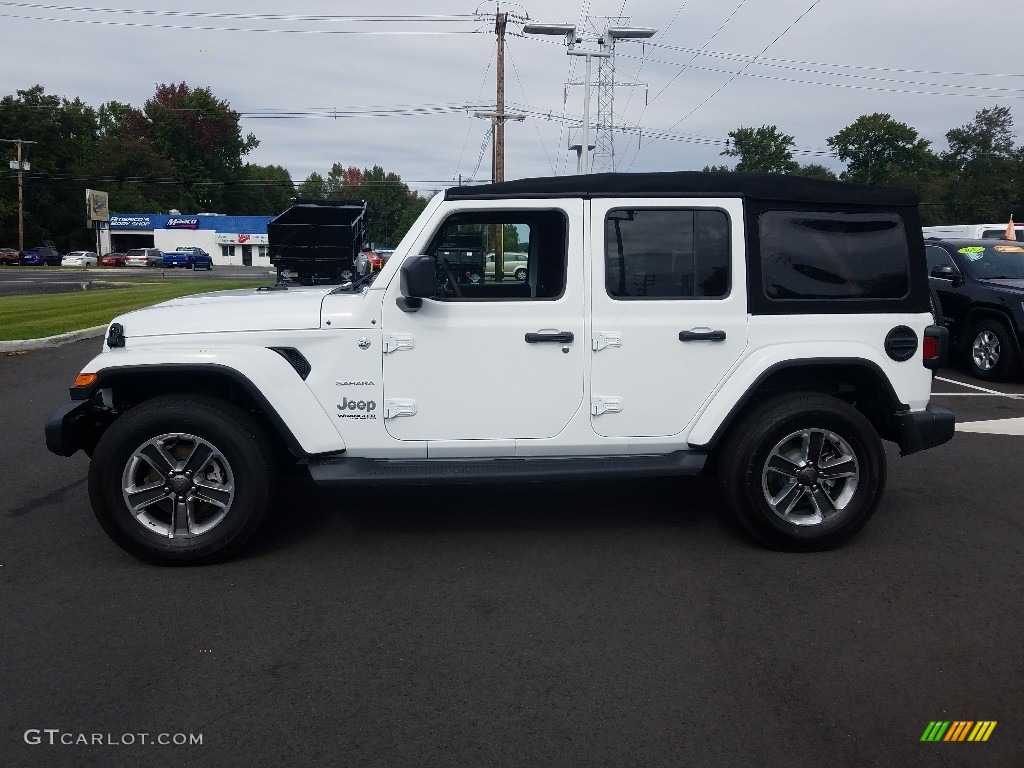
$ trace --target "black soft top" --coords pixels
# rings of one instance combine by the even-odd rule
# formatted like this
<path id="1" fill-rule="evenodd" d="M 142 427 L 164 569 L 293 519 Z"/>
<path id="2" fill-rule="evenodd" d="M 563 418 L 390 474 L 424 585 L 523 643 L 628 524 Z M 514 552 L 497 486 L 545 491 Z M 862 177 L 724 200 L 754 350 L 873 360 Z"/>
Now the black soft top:
<path id="1" fill-rule="evenodd" d="M 823 203 L 871 207 L 893 207 L 918 206 L 917 194 L 905 188 L 853 184 L 781 174 L 715 173 L 687 171 L 653 173 L 615 173 L 519 179 L 495 184 L 453 187 L 446 190 L 445 200 L 578 197 L 587 198 L 618 197 L 735 197 L 766 201 L 781 201 L 797 203 Z"/>

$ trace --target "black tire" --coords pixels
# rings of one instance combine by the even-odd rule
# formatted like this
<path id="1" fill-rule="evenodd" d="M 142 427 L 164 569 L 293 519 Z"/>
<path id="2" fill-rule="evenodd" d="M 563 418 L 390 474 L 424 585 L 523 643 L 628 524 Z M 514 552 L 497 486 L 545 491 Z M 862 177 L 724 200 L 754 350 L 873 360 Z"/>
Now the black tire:
<path id="1" fill-rule="evenodd" d="M 837 398 L 816 393 L 801 392 L 776 396 L 755 407 L 733 431 L 721 448 L 719 472 L 723 493 L 736 517 L 753 536 L 768 547 L 788 551 L 816 551 L 832 548 L 848 540 L 865 525 L 878 506 L 886 481 L 885 453 L 874 427 L 859 411 Z M 835 478 L 822 476 L 836 472 Z"/>
<path id="2" fill-rule="evenodd" d="M 984 319 L 975 324 L 968 337 L 966 347 L 966 363 L 971 376 L 988 381 L 999 381 L 1012 378 L 1019 373 L 1020 365 L 1015 339 L 1012 333 L 1004 323 L 995 319 Z"/>
<path id="3" fill-rule="evenodd" d="M 929 285 L 930 299 L 930 307 L 933 318 L 933 323 L 938 326 L 945 326 L 945 317 L 941 306 L 941 302 L 937 291 L 934 286 Z"/>
<path id="4" fill-rule="evenodd" d="M 270 447 L 263 431 L 247 413 L 227 402 L 206 395 L 164 395 L 138 405 L 117 419 L 102 436 L 93 453 L 89 471 L 89 493 L 94 513 L 107 534 L 126 551 L 151 563 L 171 565 L 202 564 L 223 560 L 239 550 L 259 528 L 272 502 L 274 469 Z M 139 503 L 134 512 L 129 507 L 128 496 L 132 487 Z"/>
<path id="5" fill-rule="evenodd" d="M 527 270 L 522 267 L 515 269 L 514 276 L 515 280 L 520 281 L 525 281 L 527 276 Z"/>

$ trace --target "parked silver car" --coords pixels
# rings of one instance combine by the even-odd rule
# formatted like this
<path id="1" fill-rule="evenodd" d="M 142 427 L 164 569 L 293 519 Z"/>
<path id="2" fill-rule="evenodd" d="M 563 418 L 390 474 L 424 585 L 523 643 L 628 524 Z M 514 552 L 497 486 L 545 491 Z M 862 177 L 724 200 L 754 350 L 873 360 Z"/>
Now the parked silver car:
<path id="1" fill-rule="evenodd" d="M 514 252 L 508 251 L 503 254 L 503 264 L 502 273 L 504 278 L 513 277 L 518 281 L 525 281 L 527 276 L 528 260 L 528 254 L 524 252 Z M 494 280 L 495 270 L 495 254 L 491 252 L 486 255 L 485 270 L 485 277 Z"/>
<path id="2" fill-rule="evenodd" d="M 126 252 L 125 266 L 134 267 L 162 267 L 164 262 L 162 250 L 154 248 L 142 248 L 140 249 L 132 249 Z"/>

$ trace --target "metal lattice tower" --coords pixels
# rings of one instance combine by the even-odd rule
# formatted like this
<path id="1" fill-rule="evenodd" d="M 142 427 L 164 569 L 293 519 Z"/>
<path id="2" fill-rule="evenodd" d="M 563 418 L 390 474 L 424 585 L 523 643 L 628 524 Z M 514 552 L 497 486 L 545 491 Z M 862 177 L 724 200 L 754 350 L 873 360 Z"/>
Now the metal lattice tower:
<path id="1" fill-rule="evenodd" d="M 615 172 L 614 131 L 614 120 L 615 62 L 614 56 L 599 59 L 597 78 L 597 107 L 595 145 L 592 167 L 594 172 Z"/>

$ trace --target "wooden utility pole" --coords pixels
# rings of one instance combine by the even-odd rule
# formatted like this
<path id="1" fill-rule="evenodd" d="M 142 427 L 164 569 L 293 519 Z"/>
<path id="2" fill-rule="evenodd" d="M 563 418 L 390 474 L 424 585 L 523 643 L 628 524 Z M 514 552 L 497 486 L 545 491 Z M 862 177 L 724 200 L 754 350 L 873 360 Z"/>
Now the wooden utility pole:
<path id="1" fill-rule="evenodd" d="M 524 121 L 524 115 L 506 113 L 504 95 L 504 49 L 505 35 L 508 13 L 496 12 L 495 31 L 497 38 L 496 86 L 496 111 L 488 113 L 475 113 L 475 117 L 491 119 L 493 126 L 492 163 L 492 182 L 504 182 L 504 123 L 508 120 Z M 503 279 L 503 225 L 492 225 L 491 230 L 491 239 L 494 245 L 494 280 L 500 283 Z"/>
<path id="2" fill-rule="evenodd" d="M 508 13 L 496 13 L 495 32 L 497 36 L 496 89 L 496 112 L 477 112 L 474 116 L 492 120 L 493 126 L 492 167 L 492 182 L 499 182 L 504 181 L 504 123 L 508 120 L 524 121 L 525 115 L 511 114 L 505 112 L 504 82 L 504 51 L 505 35 Z"/>
<path id="3" fill-rule="evenodd" d="M 24 250 L 23 195 L 23 172 L 30 169 L 30 165 L 23 160 L 22 146 L 25 144 L 34 144 L 37 142 L 18 139 L 0 139 L 0 141 L 7 143 L 14 143 L 16 146 L 16 160 L 10 162 L 10 167 L 17 170 L 18 206 L 18 247 L 19 253 Z"/>

